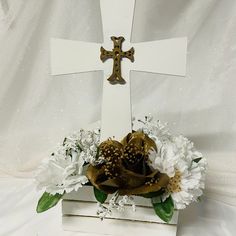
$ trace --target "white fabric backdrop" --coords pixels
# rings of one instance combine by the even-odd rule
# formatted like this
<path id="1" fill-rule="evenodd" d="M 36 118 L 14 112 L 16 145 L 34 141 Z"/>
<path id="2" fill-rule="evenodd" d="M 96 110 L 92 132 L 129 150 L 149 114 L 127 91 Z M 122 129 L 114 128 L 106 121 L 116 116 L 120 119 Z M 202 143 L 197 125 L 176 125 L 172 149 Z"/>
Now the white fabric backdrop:
<path id="1" fill-rule="evenodd" d="M 0 0 L 0 173 L 2 177 L 10 176 L 31 178 L 41 159 L 46 157 L 63 137 L 74 130 L 100 119 L 102 84 L 102 75 L 98 72 L 52 77 L 49 71 L 49 37 L 58 37 L 85 41 L 102 42 L 102 31 L 98 0 Z M 176 133 L 182 133 L 192 139 L 207 158 L 209 163 L 209 172 L 207 178 L 206 196 L 210 199 L 214 199 L 232 205 L 236 205 L 236 108 L 236 98 L 235 94 L 236 82 L 236 1 L 232 0 L 144 0 L 137 0 L 132 37 L 133 41 L 147 41 L 187 35 L 189 40 L 188 50 L 187 73 L 186 78 L 137 72 L 132 74 L 132 92 L 133 114 L 138 116 L 150 113 L 161 120 L 169 122 L 172 131 Z M 236 209 L 229 218 L 236 217 Z M 233 224 L 231 229 L 227 235 L 231 235 Z"/>

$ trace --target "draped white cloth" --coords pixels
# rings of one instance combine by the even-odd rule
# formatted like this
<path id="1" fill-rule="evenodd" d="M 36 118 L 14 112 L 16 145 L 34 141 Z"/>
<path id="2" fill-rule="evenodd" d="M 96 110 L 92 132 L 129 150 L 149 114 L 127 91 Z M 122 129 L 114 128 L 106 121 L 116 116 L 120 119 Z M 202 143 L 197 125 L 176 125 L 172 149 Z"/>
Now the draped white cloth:
<path id="1" fill-rule="evenodd" d="M 194 227 L 205 227 L 204 235 L 232 235 L 236 230 L 232 220 L 236 217 L 236 141 L 236 98 L 235 94 L 236 82 L 236 1 L 232 0 L 221 1 L 217 0 L 137 0 L 132 35 L 132 41 L 147 41 L 175 37 L 188 36 L 188 49 L 187 74 L 186 78 L 137 72 L 132 73 L 132 94 L 133 116 L 140 116 L 151 113 L 162 121 L 167 121 L 173 133 L 182 133 L 194 141 L 198 149 L 202 151 L 208 160 L 209 166 L 206 188 L 206 198 L 200 208 L 192 207 L 192 211 L 198 221 L 191 224 L 191 217 L 180 217 L 181 222 L 179 235 L 194 235 Z M 0 0 L 0 176 L 4 177 L 9 176 L 30 178 L 42 159 L 48 156 L 55 146 L 62 141 L 63 137 L 71 132 L 100 119 L 102 84 L 102 74 L 98 72 L 50 77 L 49 64 L 49 38 L 54 37 L 85 41 L 102 42 L 102 32 L 99 8 L 99 1 L 91 0 Z M 1 184 L 8 194 L 4 201 L 9 199 L 9 204 L 27 193 L 23 188 L 14 194 L 10 200 L 10 193 L 7 184 Z M 215 222 L 215 230 L 213 224 L 207 224 L 208 221 Z M 7 179 L 3 178 L 1 182 L 5 183 Z M 8 182 L 14 185 L 15 180 Z M 208 207 L 214 210 L 207 211 Z"/>

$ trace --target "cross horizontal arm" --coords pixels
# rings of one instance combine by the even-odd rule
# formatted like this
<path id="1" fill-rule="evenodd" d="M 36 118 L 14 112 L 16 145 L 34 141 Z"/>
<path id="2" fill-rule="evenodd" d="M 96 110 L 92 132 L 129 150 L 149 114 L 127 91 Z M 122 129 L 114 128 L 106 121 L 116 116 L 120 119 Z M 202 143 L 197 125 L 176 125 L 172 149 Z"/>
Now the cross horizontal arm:
<path id="1" fill-rule="evenodd" d="M 101 52 L 100 59 L 104 62 L 105 61 L 109 58 L 113 58 L 113 53 L 114 52 L 110 51 L 105 50 L 102 46 L 100 50 Z"/>
<path id="2" fill-rule="evenodd" d="M 131 70 L 150 72 L 155 73 L 176 75 L 179 76 L 185 76 L 186 72 L 186 64 L 187 42 L 187 37 L 177 38 L 146 42 L 138 43 L 131 44 L 135 49 L 135 63 L 131 64 L 130 67 Z"/>
<path id="3" fill-rule="evenodd" d="M 51 60 L 51 75 L 57 75 L 75 73 L 102 70 L 102 64 L 99 58 L 100 56 L 100 44 L 85 42 L 69 40 L 54 38 L 52 38 L 50 44 L 51 54 L 50 52 Z"/>
<path id="4" fill-rule="evenodd" d="M 134 53 L 135 51 L 133 47 L 131 49 L 125 52 L 121 52 L 121 56 L 125 58 L 127 58 L 132 62 L 134 62 Z"/>

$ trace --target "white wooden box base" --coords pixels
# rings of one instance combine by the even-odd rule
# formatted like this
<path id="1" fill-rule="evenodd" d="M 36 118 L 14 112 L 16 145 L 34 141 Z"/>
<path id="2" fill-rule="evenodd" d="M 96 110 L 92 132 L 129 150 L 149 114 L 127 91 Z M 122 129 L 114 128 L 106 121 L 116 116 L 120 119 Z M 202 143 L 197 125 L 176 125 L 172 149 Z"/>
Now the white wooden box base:
<path id="1" fill-rule="evenodd" d="M 96 216 L 97 203 L 94 197 L 92 187 L 87 186 L 82 188 L 78 192 L 74 192 L 65 195 L 62 201 L 62 212 L 63 216 L 62 221 L 62 225 L 64 230 L 109 235 L 122 235 L 125 233 L 129 235 L 149 235 L 149 236 L 158 234 L 162 236 L 175 236 L 177 230 L 178 212 L 176 211 L 170 223 L 167 224 L 157 217 L 152 207 L 149 199 L 139 197 L 135 197 L 136 210 L 135 213 L 130 205 L 122 212 L 114 211 L 111 216 L 108 217 L 102 221 Z"/>

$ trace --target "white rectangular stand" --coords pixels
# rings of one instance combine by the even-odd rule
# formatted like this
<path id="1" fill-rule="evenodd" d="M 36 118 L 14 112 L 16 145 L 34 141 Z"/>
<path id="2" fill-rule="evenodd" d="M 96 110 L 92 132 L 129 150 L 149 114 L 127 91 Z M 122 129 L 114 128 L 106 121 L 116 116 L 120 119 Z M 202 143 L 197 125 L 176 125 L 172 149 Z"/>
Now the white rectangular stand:
<path id="1" fill-rule="evenodd" d="M 96 214 L 97 208 L 97 203 L 93 195 L 93 188 L 88 186 L 81 188 L 78 192 L 73 192 L 64 196 L 62 203 L 62 212 L 63 216 L 62 223 L 64 230 L 75 231 L 90 233 L 95 233 L 107 235 L 123 235 L 125 232 L 129 235 L 154 235 L 158 234 L 162 236 L 171 236 L 176 235 L 178 215 L 178 212 L 176 211 L 170 223 L 163 222 L 155 213 L 151 205 L 150 199 L 139 197 L 135 197 L 136 211 L 134 212 L 131 206 L 126 207 L 125 211 L 121 212 L 114 210 L 112 214 L 102 221 L 99 218 Z"/>

